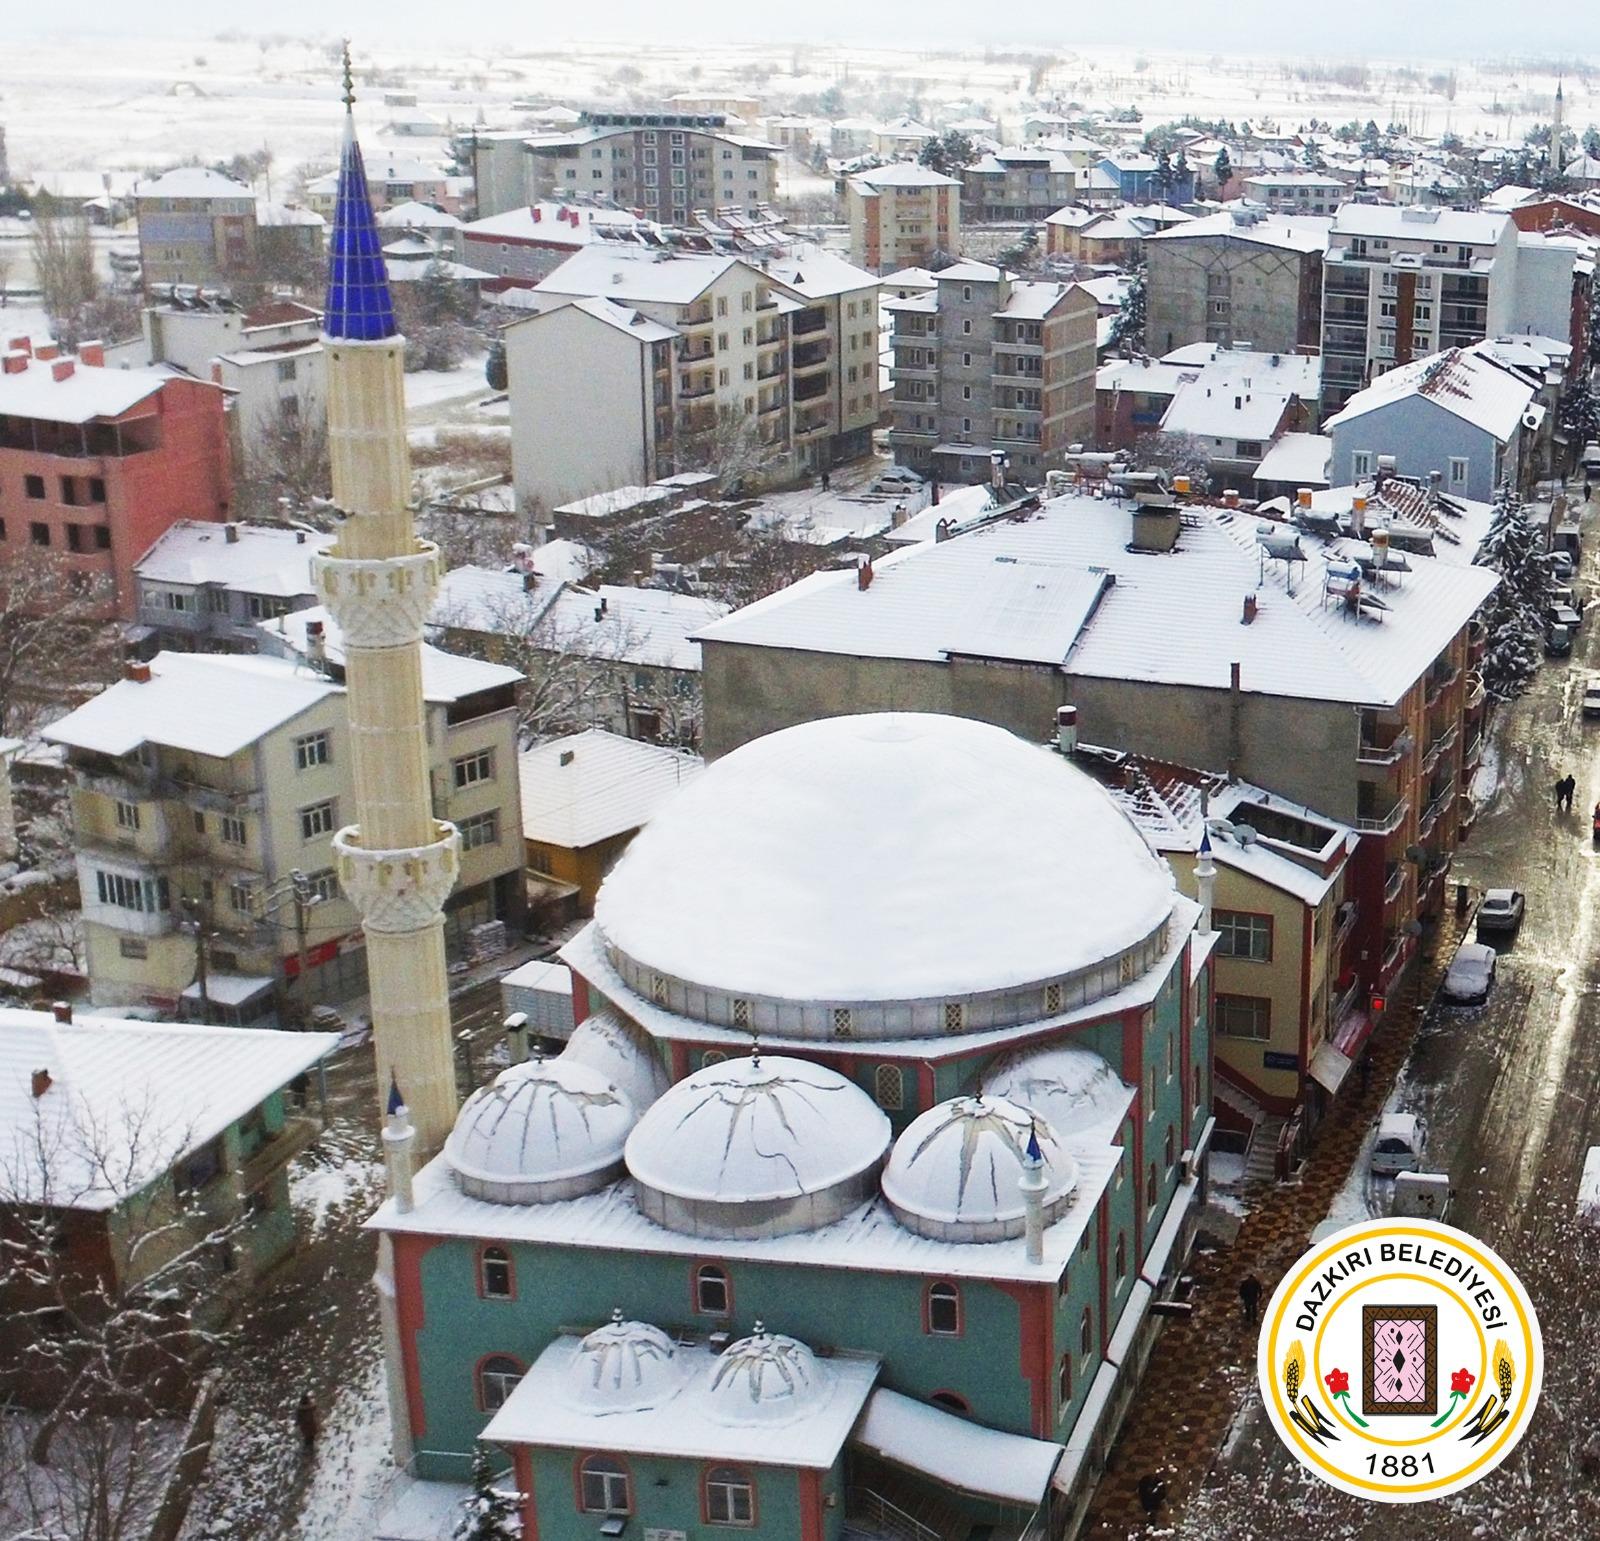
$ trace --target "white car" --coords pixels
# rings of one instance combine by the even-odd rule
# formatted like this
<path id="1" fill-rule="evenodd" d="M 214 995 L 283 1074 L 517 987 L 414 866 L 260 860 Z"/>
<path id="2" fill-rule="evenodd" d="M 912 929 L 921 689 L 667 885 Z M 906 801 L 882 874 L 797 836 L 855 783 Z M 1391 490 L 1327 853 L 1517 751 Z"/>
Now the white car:
<path id="1" fill-rule="evenodd" d="M 1594 678 L 1589 680 L 1585 687 L 1581 707 L 1582 715 L 1586 717 L 1593 717 L 1600 716 L 1600 678 Z"/>
<path id="2" fill-rule="evenodd" d="M 1458 1006 L 1478 1005 L 1485 1001 L 1495 981 L 1498 954 L 1490 945 L 1478 942 L 1463 942 L 1457 950 L 1440 988 L 1441 999 L 1447 1004 Z"/>
<path id="3" fill-rule="evenodd" d="M 1390 1113 L 1381 1116 L 1371 1158 L 1371 1170 L 1374 1175 L 1389 1176 L 1421 1169 L 1422 1133 L 1419 1120 L 1411 1114 Z"/>

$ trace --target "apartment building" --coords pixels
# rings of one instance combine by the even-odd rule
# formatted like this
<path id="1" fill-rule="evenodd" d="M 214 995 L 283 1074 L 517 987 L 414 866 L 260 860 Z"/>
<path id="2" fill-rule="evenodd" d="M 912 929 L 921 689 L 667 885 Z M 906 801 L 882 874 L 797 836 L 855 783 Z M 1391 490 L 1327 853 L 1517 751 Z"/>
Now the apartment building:
<path id="1" fill-rule="evenodd" d="M 134 197 L 142 278 L 147 294 L 154 286 L 174 284 L 227 286 L 231 279 L 254 272 L 257 258 L 257 203 L 252 189 L 208 168 L 193 166 L 176 168 L 152 180 L 138 184 Z"/>
<path id="2" fill-rule="evenodd" d="M 1280 353 L 1318 350 L 1322 333 L 1323 254 L 1328 242 L 1329 219 L 1312 216 L 1268 215 L 1259 209 L 1236 207 L 1149 235 L 1144 244 L 1147 280 L 1146 340 L 1151 351 L 1166 351 L 1201 342 Z"/>
<path id="3" fill-rule="evenodd" d="M 1307 171 L 1265 171 L 1243 178 L 1243 197 L 1275 214 L 1332 216 L 1347 196 L 1347 183 L 1329 174 Z"/>
<path id="4" fill-rule="evenodd" d="M 308 611 L 278 623 L 280 644 L 293 653 L 297 642 L 318 655 L 317 667 L 283 657 L 163 652 L 55 724 L 45 736 L 67 750 L 87 966 L 95 1004 L 144 1007 L 243 1024 L 262 1024 L 316 1002 L 342 1000 L 365 989 L 364 942 L 357 913 L 338 886 L 330 837 L 354 815 L 349 730 L 337 632 L 324 612 Z M 515 752 L 515 670 L 426 649 L 422 665 L 436 810 L 462 831 L 462 877 L 447 907 L 447 936 L 459 947 L 472 926 L 497 917 L 516 923 L 521 911 L 521 836 Z"/>
<path id="5" fill-rule="evenodd" d="M 897 462 L 944 480 L 971 482 L 990 478 L 992 453 L 1004 453 L 1019 480 L 1038 485 L 1047 470 L 1062 468 L 1068 447 L 1089 442 L 1094 427 L 1097 305 L 1092 295 L 1077 285 L 1021 280 L 993 265 L 967 261 L 938 272 L 936 288 L 886 304 L 893 325 L 893 424 L 889 441 Z"/>
<path id="6" fill-rule="evenodd" d="M 1077 166 L 1066 153 L 1040 145 L 998 149 L 961 170 L 961 214 L 967 223 L 1041 221 L 1077 197 Z"/>
<path id="7" fill-rule="evenodd" d="M 957 255 L 961 244 L 961 181 L 914 162 L 897 162 L 857 173 L 843 183 L 850 233 L 852 263 L 879 275 L 906 267 L 926 266 L 937 254 Z"/>
<path id="8" fill-rule="evenodd" d="M 168 370 L 106 368 L 101 346 L 86 343 L 75 357 L 62 356 L 54 344 L 34 346 L 26 337 L 13 338 L 0 364 L 0 539 L 10 551 L 57 552 L 72 572 L 105 584 L 105 615 L 133 621 L 136 611 L 135 562 L 177 520 L 225 520 L 232 492 L 231 457 L 222 390 L 208 380 L 191 379 Z"/>
<path id="9" fill-rule="evenodd" d="M 1346 204 L 1333 219 L 1324 265 L 1322 344 L 1324 411 L 1334 412 L 1376 375 L 1416 359 L 1516 329 L 1518 230 L 1507 214 L 1430 208 Z"/>
<path id="10" fill-rule="evenodd" d="M 436 163 L 420 160 L 413 156 L 379 149 L 368 152 L 365 164 L 369 196 L 376 213 L 413 201 L 427 204 L 458 217 L 470 207 L 471 179 L 450 174 Z M 311 208 L 326 219 L 334 217 L 338 188 L 337 169 L 307 183 L 306 195 Z"/>
<path id="11" fill-rule="evenodd" d="M 457 254 L 462 263 L 494 277 L 488 288 L 531 287 L 547 276 L 578 249 L 602 238 L 600 233 L 623 234 L 644 223 L 630 211 L 586 204 L 545 201 L 505 210 L 462 226 L 456 234 Z"/>
<path id="12" fill-rule="evenodd" d="M 1049 729 L 1059 705 L 1075 704 L 1087 739 L 1251 782 L 1358 831 L 1346 888 L 1359 909 L 1350 957 L 1365 990 L 1387 991 L 1415 952 L 1415 922 L 1439 912 L 1455 844 L 1471 812 L 1466 790 L 1481 753 L 1485 696 L 1477 673 L 1486 645 L 1478 614 L 1498 581 L 1493 572 L 1432 551 L 1427 539 L 1392 566 L 1366 546 L 1358 512 L 1353 543 L 1342 542 L 1336 518 L 1300 529 L 1197 503 L 1136 503 L 1132 509 L 1077 495 L 1046 500 L 1028 520 L 995 522 L 942 541 L 926 541 L 878 562 L 868 584 L 853 572 L 815 576 L 701 631 L 708 759 L 775 729 L 817 717 L 906 707 L 980 717 L 1033 740 Z"/>
<path id="13" fill-rule="evenodd" d="M 580 194 L 605 199 L 625 208 L 642 210 L 647 218 L 674 226 L 689 226 L 695 212 L 734 209 L 750 212 L 776 200 L 778 147 L 743 131 L 720 112 L 605 112 L 584 112 L 578 127 L 566 132 L 536 136 L 527 141 L 530 169 L 528 202 Z"/>

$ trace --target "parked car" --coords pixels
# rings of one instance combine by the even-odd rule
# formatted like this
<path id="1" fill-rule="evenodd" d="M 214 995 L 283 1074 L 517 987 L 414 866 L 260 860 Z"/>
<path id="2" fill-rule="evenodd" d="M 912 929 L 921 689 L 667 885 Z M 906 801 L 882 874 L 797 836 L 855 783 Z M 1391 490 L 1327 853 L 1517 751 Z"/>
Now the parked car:
<path id="1" fill-rule="evenodd" d="M 1563 625 L 1551 624 L 1545 629 L 1544 650 L 1547 656 L 1556 657 L 1566 657 L 1572 652 L 1572 634 L 1570 629 Z"/>
<path id="2" fill-rule="evenodd" d="M 1582 617 L 1571 605 L 1562 603 L 1552 603 L 1547 610 L 1547 618 L 1550 625 L 1566 627 L 1570 631 L 1574 632 L 1580 627 Z"/>
<path id="3" fill-rule="evenodd" d="M 1584 614 L 1580 592 L 1573 586 L 1569 578 L 1552 586 L 1549 591 L 1549 602 L 1552 608 L 1563 607 L 1572 611 L 1578 618 L 1576 625 L 1581 626 Z"/>
<path id="4" fill-rule="evenodd" d="M 1552 576 L 1559 580 L 1564 581 L 1570 578 L 1574 569 L 1574 560 L 1572 554 L 1564 549 L 1548 552 L 1547 563 Z"/>
<path id="5" fill-rule="evenodd" d="M 1396 1216 L 1415 1217 L 1444 1221 L 1448 1216 L 1453 1195 L 1449 1174 L 1414 1171 L 1397 1173 L 1390 1213 Z"/>
<path id="6" fill-rule="evenodd" d="M 1600 443 L 1592 441 L 1585 445 L 1582 456 L 1583 464 L 1587 470 L 1600 470 Z"/>
<path id="7" fill-rule="evenodd" d="M 923 478 L 916 471 L 903 467 L 893 467 L 879 474 L 873 481 L 869 490 L 876 494 L 898 495 L 920 490 L 924 484 Z"/>
<path id="8" fill-rule="evenodd" d="M 1592 678 L 1585 686 L 1582 702 L 1582 715 L 1586 717 L 1600 716 L 1600 678 Z"/>
<path id="9" fill-rule="evenodd" d="M 1486 934 L 1505 935 L 1515 933 L 1523 920 L 1525 908 L 1525 897 L 1522 892 L 1507 888 L 1488 889 L 1478 911 L 1476 927 L 1478 939 L 1482 940 Z"/>
<path id="10" fill-rule="evenodd" d="M 1482 1004 L 1486 1000 L 1495 981 L 1498 956 L 1494 948 L 1480 942 L 1462 942 L 1450 964 L 1440 989 L 1441 999 L 1445 1004 L 1455 1006 L 1470 1006 Z"/>
<path id="11" fill-rule="evenodd" d="M 1394 1175 L 1420 1170 L 1422 1151 L 1422 1133 L 1419 1120 L 1411 1114 L 1391 1113 L 1381 1115 L 1371 1157 L 1371 1170 L 1374 1175 Z"/>

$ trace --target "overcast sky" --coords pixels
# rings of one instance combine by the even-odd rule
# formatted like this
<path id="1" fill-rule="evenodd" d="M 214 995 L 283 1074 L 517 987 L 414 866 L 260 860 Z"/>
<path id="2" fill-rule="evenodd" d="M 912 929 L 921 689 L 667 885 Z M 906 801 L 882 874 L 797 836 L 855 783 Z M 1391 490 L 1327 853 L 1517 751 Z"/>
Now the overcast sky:
<path id="1" fill-rule="evenodd" d="M 1441 57 L 1600 53 L 1600 13 L 1585 4 L 1524 9 L 1501 0 L 1149 0 L 1099 6 L 1027 0 L 1009 7 L 976 5 L 970 0 L 805 0 L 797 5 L 747 0 L 612 0 L 589 11 L 556 6 L 553 0 L 479 0 L 454 10 L 431 0 L 274 0 L 266 7 L 206 0 L 53 0 L 49 4 L 9 6 L 6 31 L 57 32 L 68 30 L 207 36 L 232 23 L 250 31 L 347 31 L 356 39 L 437 37 L 440 26 L 524 45 L 550 43 L 549 16 L 559 9 L 571 32 L 593 37 L 807 41 L 847 40 L 967 44 L 976 48 L 1039 44 L 1068 47 L 1071 41 L 1191 48 L 1198 53 L 1279 51 Z"/>

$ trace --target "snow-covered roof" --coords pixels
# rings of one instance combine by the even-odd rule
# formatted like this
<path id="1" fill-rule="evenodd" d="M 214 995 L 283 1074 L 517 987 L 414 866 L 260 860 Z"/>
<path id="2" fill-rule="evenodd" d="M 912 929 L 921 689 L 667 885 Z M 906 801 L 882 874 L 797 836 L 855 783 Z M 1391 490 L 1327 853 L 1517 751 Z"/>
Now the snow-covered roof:
<path id="1" fill-rule="evenodd" d="M 0 1185 L 7 1201 L 105 1211 L 166 1173 L 179 1159 L 207 1143 L 336 1047 L 338 1035 L 134 1021 L 95 1015 L 60 1024 L 51 1013 L 0 1006 Z M 51 1082 L 41 1096 L 33 1095 L 34 1072 L 47 1071 Z"/>
<path id="2" fill-rule="evenodd" d="M 564 586 L 548 609 L 546 630 L 552 645 L 598 659 L 691 672 L 700 670 L 700 653 L 696 633 L 728 613 L 728 606 L 722 602 L 660 590 L 602 584 L 593 589 Z"/>
<path id="3" fill-rule="evenodd" d="M 0 415 L 70 424 L 120 417 L 151 397 L 177 376 L 173 370 L 161 368 L 112 368 L 88 365 L 79 360 L 69 360 L 73 368 L 64 378 L 56 378 L 56 365 L 62 361 L 29 358 L 22 368 L 0 374 Z M 192 382 L 209 386 L 210 382 Z"/>
<path id="4" fill-rule="evenodd" d="M 561 1056 L 596 1069 L 628 1095 L 636 1110 L 642 1115 L 669 1087 L 669 1078 L 662 1060 L 642 1030 L 605 1005 L 584 1018 L 574 1029 Z M 554 965 L 565 979 L 568 992 L 571 987 L 571 971 L 563 965 Z M 513 976 L 506 975 L 502 984 Z"/>
<path id="5" fill-rule="evenodd" d="M 897 162 L 859 172 L 849 179 L 858 190 L 870 192 L 883 188 L 961 187 L 959 179 L 951 177 L 915 162 Z"/>
<path id="6" fill-rule="evenodd" d="M 519 683 L 524 676 L 514 668 L 458 654 L 424 643 L 421 648 L 421 674 L 424 697 L 428 702 L 451 703 L 473 694 Z M 260 628 L 303 659 L 311 653 L 308 627 L 317 622 L 322 628 L 322 653 L 329 663 L 342 667 L 346 660 L 341 628 L 326 607 L 316 605 L 260 624 Z"/>
<path id="7" fill-rule="evenodd" d="M 1097 1135 L 1114 1144 L 1125 1116 L 1136 1094 L 1101 1055 L 1079 1044 L 1060 1042 L 1018 1050 L 991 1065 L 982 1078 L 984 1095 L 1008 1100 L 1038 1113 L 1062 1139 L 1075 1142 Z"/>
<path id="8" fill-rule="evenodd" d="M 1537 389 L 1531 382 L 1472 350 L 1452 349 L 1401 365 L 1377 377 L 1369 386 L 1353 395 L 1324 426 L 1329 431 L 1407 398 L 1422 398 L 1503 442 L 1512 438 Z"/>
<path id="9" fill-rule="evenodd" d="M 376 219 L 379 226 L 383 228 L 416 229 L 453 229 L 461 227 L 462 222 L 457 216 L 420 202 L 411 200 L 393 206 L 378 213 Z"/>
<path id="10" fill-rule="evenodd" d="M 431 618 L 434 625 L 455 629 L 524 636 L 534 627 L 564 589 L 560 582 L 542 581 L 529 588 L 523 573 L 512 568 L 492 568 L 468 565 L 449 570 L 442 577 Z"/>
<path id="11" fill-rule="evenodd" d="M 652 1362 L 649 1384 L 640 1384 L 638 1396 L 611 1400 L 644 1404 L 615 1406 L 594 1394 L 595 1352 L 573 1335 L 558 1337 L 540 1355 L 484 1430 L 483 1438 L 501 1444 L 751 1463 L 781 1467 L 827 1470 L 836 1461 L 878 1376 L 879 1361 L 873 1356 L 836 1355 L 822 1362 L 794 1340 L 762 1331 L 719 1352 L 704 1344 L 674 1344 L 670 1359 Z"/>
<path id="12" fill-rule="evenodd" d="M 112 756 L 125 756 L 146 743 L 227 759 L 343 688 L 302 666 L 284 659 L 262 656 L 160 652 L 149 662 L 149 680 L 122 679 L 42 731 L 49 741 Z"/>
<path id="13" fill-rule="evenodd" d="M 669 341 L 681 335 L 678 328 L 656 320 L 635 309 L 603 296 L 589 296 L 543 310 L 537 310 L 508 324 L 517 326 L 571 309 L 575 309 L 641 342 Z"/>
<path id="14" fill-rule="evenodd" d="M 1178 241 L 1229 237 L 1254 244 L 1304 253 L 1325 251 L 1332 220 L 1328 217 L 1268 213 L 1264 210 L 1227 209 L 1151 234 L 1148 241 Z"/>
<path id="15" fill-rule="evenodd" d="M 982 1424 L 885 1388 L 878 1388 L 867 1401 L 866 1414 L 854 1436 L 854 1444 L 896 1465 L 917 1472 L 953 1490 L 1022 1507 L 1035 1507 L 1042 1502 L 1064 1449 L 1060 1444 L 987 1428 Z"/>
<path id="16" fill-rule="evenodd" d="M 444 1150 L 463 1191 L 499 1204 L 524 1204 L 596 1189 L 619 1175 L 624 1144 L 639 1117 L 630 1098 L 601 1071 L 565 1054 L 553 1059 L 538 1058 L 510 1066 L 470 1096 L 459 1111 Z"/>
<path id="17" fill-rule="evenodd" d="M 595 229 L 631 230 L 645 223 L 631 211 L 549 201 L 541 201 L 532 205 L 517 207 L 464 225 L 461 232 L 466 240 L 527 240 L 549 245 L 581 247 L 597 239 Z"/>
<path id="18" fill-rule="evenodd" d="M 1211 385 L 1203 378 L 1179 388 L 1161 421 L 1161 431 L 1222 439 L 1268 441 L 1278 430 L 1293 399 L 1289 393 L 1226 383 Z"/>
<path id="19" fill-rule="evenodd" d="M 241 592 L 289 598 L 313 593 L 309 567 L 311 555 L 331 549 L 337 536 L 265 526 L 181 520 L 170 526 L 134 567 L 136 576 L 145 581 L 184 586 L 212 585 Z"/>
<path id="20" fill-rule="evenodd" d="M 875 275 L 820 247 L 810 244 L 786 257 L 773 257 L 763 264 L 764 270 L 774 279 L 806 298 L 820 298 L 878 286 L 880 281 Z"/>
<path id="21" fill-rule="evenodd" d="M 323 216 L 312 210 L 297 204 L 277 203 L 258 198 L 256 206 L 256 219 L 259 227 L 294 227 L 325 228 L 326 222 Z"/>
<path id="22" fill-rule="evenodd" d="M 1075 204 L 1068 204 L 1045 217 L 1045 224 L 1071 229 L 1080 228 L 1102 218 L 1102 211 Z"/>
<path id="23" fill-rule="evenodd" d="M 1051 630 L 1030 660 L 1063 668 L 1066 674 L 1227 689 L 1230 662 L 1239 662 L 1244 692 L 1376 705 L 1398 703 L 1491 592 L 1496 580 L 1488 570 L 1414 557 L 1404 583 L 1383 590 L 1384 617 L 1353 619 L 1343 607 L 1323 603 L 1323 576 L 1344 551 L 1339 542 L 1303 538 L 1308 562 L 1295 568 L 1292 595 L 1275 563 L 1262 576 L 1253 517 L 1193 506 L 1175 552 L 1158 560 L 1129 550 L 1130 514 L 1114 502 L 1075 496 L 1046 500 L 1036 515 L 997 522 L 944 542 L 912 546 L 877 563 L 875 581 L 863 592 L 852 572 L 817 574 L 737 612 L 703 633 L 704 640 L 864 656 L 940 659 L 934 638 L 953 633 L 952 621 L 1008 590 L 1025 564 L 1034 566 L 1040 583 L 1061 583 L 1069 573 L 1116 577 L 1063 651 L 1060 631 Z M 1250 627 L 1239 625 L 1242 595 L 1259 590 L 1259 610 Z"/>
<path id="24" fill-rule="evenodd" d="M 1145 939 L 1172 914 L 1172 877 L 1091 778 L 992 725 L 934 714 L 891 713 L 819 719 L 751 741 L 714 763 L 655 816 L 600 887 L 595 923 L 609 945 L 641 966 L 722 991 L 803 1002 L 898 1001 L 951 998 L 1030 985 L 1100 963 Z M 1062 881 L 1073 871 L 1117 878 L 1091 886 Z M 975 849 L 988 853 L 976 869 L 968 858 Z"/>
<path id="25" fill-rule="evenodd" d="M 928 269 L 913 266 L 899 269 L 880 277 L 877 281 L 882 289 L 904 288 L 909 289 L 936 289 L 939 275 Z"/>
<path id="26" fill-rule="evenodd" d="M 1302 187 L 1329 190 L 1339 190 L 1345 185 L 1340 179 L 1311 171 L 1266 171 L 1246 176 L 1243 180 L 1247 186 L 1256 186 L 1270 188 L 1293 188 Z"/>
<path id="27" fill-rule="evenodd" d="M 1493 246 L 1499 241 L 1509 222 L 1509 217 L 1503 213 L 1348 203 L 1341 206 L 1333 218 L 1331 234 L 1335 236 L 1363 236 L 1405 240 Z"/>
<path id="28" fill-rule="evenodd" d="M 676 252 L 662 260 L 654 251 L 637 251 L 611 243 L 594 243 L 580 248 L 535 288 L 538 294 L 598 295 L 620 301 L 689 304 L 740 260 L 734 256 Z"/>
<path id="29" fill-rule="evenodd" d="M 699 757 L 595 728 L 577 734 L 552 740 L 521 752 L 518 762 L 524 837 L 568 849 L 580 849 L 643 827 L 661 803 L 698 775 L 704 766 Z"/>
<path id="30" fill-rule="evenodd" d="M 138 184 L 135 195 L 139 199 L 255 199 L 249 187 L 225 175 L 205 167 L 186 166 L 176 168 L 150 180 Z"/>
<path id="31" fill-rule="evenodd" d="M 1298 432 L 1291 432 L 1283 435 L 1269 447 L 1254 475 L 1255 481 L 1292 483 L 1297 486 L 1323 487 L 1328 484 L 1333 441 L 1327 435 Z"/>

